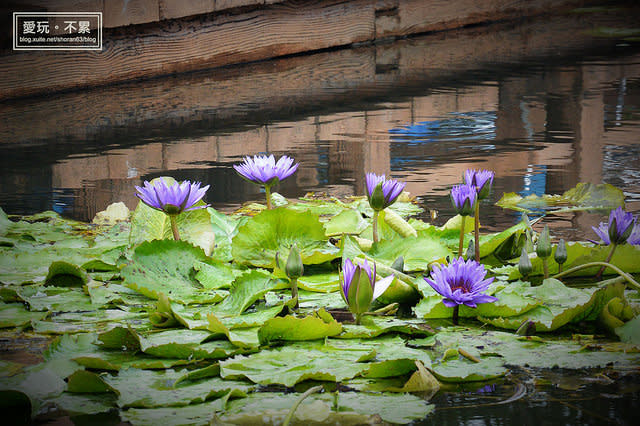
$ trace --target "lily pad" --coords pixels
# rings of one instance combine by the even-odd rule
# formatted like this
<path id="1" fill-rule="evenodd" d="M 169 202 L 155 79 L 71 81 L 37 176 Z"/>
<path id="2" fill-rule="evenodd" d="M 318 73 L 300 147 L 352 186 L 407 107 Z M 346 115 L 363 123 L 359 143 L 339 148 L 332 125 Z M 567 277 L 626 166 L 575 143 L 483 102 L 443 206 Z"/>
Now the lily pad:
<path id="1" fill-rule="evenodd" d="M 194 278 L 194 265 L 198 262 L 206 261 L 206 256 L 202 249 L 184 241 L 158 240 L 140 244 L 134 251 L 132 261 L 121 271 L 124 278 L 124 285 L 135 290 L 148 297 L 158 299 L 160 294 L 165 294 L 171 300 L 186 304 L 191 303 L 215 303 L 221 301 L 227 294 L 216 290 L 205 289 L 201 283 Z"/>
<path id="2" fill-rule="evenodd" d="M 258 335 L 261 345 L 268 344 L 273 341 L 299 341 L 314 340 L 337 335 L 342 331 L 342 326 L 328 313 L 323 308 L 315 314 L 300 318 L 289 315 L 284 317 L 277 317 L 268 320 L 259 328 Z"/>
<path id="3" fill-rule="evenodd" d="M 539 212 L 549 212 L 560 213 L 572 211 L 578 211 L 598 209 L 605 209 L 610 210 L 615 208 L 624 206 L 624 193 L 619 189 L 609 184 L 603 184 L 579 183 L 573 188 L 566 191 L 561 195 L 544 195 L 540 197 L 534 194 L 524 197 L 514 193 L 505 193 L 503 197 L 495 204 L 501 207 L 528 213 Z"/>
<path id="4" fill-rule="evenodd" d="M 291 245 L 296 244 L 299 250 L 304 264 L 317 264 L 327 262 L 339 256 L 337 248 L 328 243 L 325 236 L 325 230 L 317 215 L 307 212 L 299 212 L 284 208 L 277 208 L 272 210 L 266 210 L 251 218 L 239 228 L 237 235 L 233 239 L 232 255 L 235 261 L 260 267 L 272 268 L 276 266 L 275 261 L 277 252 L 282 256 L 288 255 Z"/>

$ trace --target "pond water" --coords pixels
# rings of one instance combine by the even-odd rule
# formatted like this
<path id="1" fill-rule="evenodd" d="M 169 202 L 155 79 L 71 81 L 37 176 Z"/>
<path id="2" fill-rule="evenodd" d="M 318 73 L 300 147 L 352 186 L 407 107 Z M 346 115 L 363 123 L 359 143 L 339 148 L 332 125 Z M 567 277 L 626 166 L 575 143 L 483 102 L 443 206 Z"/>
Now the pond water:
<path id="1" fill-rule="evenodd" d="M 211 184 L 205 200 L 224 212 L 232 211 L 246 202 L 264 200 L 255 186 L 242 180 L 231 167 L 245 156 L 261 153 L 289 154 L 301 163 L 299 171 L 274 189 L 287 197 L 300 197 L 311 191 L 342 197 L 364 194 L 365 172 L 385 173 L 407 182 L 407 189 L 425 210 L 423 216 L 440 225 L 454 214 L 448 194 L 467 168 L 484 168 L 496 171 L 493 198 L 485 205 L 481 218 L 486 231 L 499 231 L 516 222 L 520 214 L 493 206 L 505 191 L 525 195 L 560 194 L 581 182 L 610 183 L 624 190 L 628 211 L 640 212 L 640 45 L 624 29 L 637 22 L 637 15 L 611 9 L 605 13 L 590 11 L 484 26 L 326 52 L 89 90 L 0 102 L 0 206 L 9 214 L 28 214 L 50 209 L 79 220 L 88 220 L 111 203 L 123 200 L 132 210 L 137 205 L 133 187 L 162 174 Z M 547 391 L 526 383 L 525 398 L 508 399 L 521 390 L 509 381 L 484 391 L 442 391 L 433 401 L 438 407 L 427 423 L 482 425 L 513 424 L 514 418 L 531 419 L 521 424 L 570 424 L 629 424 L 640 399 L 637 383 L 624 383 L 623 389 L 610 389 L 583 382 L 569 391 L 552 381 Z M 590 228 L 603 219 L 605 213 L 574 213 L 547 219 L 555 235 L 575 239 L 593 238 Z"/>

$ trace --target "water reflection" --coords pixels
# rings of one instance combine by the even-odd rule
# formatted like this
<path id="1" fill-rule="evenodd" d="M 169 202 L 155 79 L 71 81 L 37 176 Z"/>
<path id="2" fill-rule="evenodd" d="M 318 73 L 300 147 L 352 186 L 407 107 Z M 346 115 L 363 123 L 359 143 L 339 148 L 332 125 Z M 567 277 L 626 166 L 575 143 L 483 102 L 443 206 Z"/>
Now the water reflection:
<path id="1" fill-rule="evenodd" d="M 454 214 L 447 192 L 467 168 L 487 168 L 496 171 L 493 199 L 486 204 L 485 230 L 499 230 L 515 222 L 520 214 L 491 206 L 504 191 L 524 195 L 562 192 L 581 182 L 609 182 L 624 189 L 630 210 L 640 212 L 640 49 L 633 46 L 613 49 L 616 41 L 593 38 L 582 32 L 559 47 L 552 39 L 599 23 L 584 22 L 586 18 L 567 17 L 510 25 L 502 25 L 404 40 L 386 45 L 362 47 L 147 82 L 0 104 L 0 117 L 7 125 L 0 130 L 0 167 L 0 205 L 10 213 L 27 213 L 49 209 L 86 221 L 114 201 L 123 201 L 131 208 L 138 204 L 132 187 L 162 174 L 211 184 L 206 201 L 227 212 L 246 201 L 263 199 L 259 189 L 237 177 L 231 166 L 243 156 L 267 152 L 292 155 L 302 164 L 296 175 L 274 189 L 288 197 L 298 197 L 309 191 L 324 191 L 340 197 L 364 194 L 364 172 L 386 173 L 407 182 L 407 188 L 428 211 L 439 211 L 438 223 Z M 603 215 L 579 214 L 555 218 L 558 232 L 577 232 L 579 237 L 587 236 Z"/>

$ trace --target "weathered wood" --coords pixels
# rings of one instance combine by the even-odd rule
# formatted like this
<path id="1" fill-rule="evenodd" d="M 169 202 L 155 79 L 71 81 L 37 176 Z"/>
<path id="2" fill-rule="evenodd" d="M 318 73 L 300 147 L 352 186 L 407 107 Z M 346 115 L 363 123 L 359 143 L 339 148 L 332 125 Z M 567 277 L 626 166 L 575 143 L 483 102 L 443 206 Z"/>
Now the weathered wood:
<path id="1" fill-rule="evenodd" d="M 317 0 L 281 2 L 277 0 L 190 0 L 182 2 L 175 0 L 66 0 L 55 6 L 45 0 L 29 0 L 30 7 L 59 10 L 77 3 L 79 9 L 104 10 L 103 51 L 44 51 L 12 52 L 1 57 L 1 69 L 6 78 L 0 79 L 0 100 L 28 95 L 43 94 L 74 88 L 83 88 L 182 72 L 254 61 L 385 38 L 458 27 L 469 24 L 518 17 L 544 12 L 582 2 L 578 0 L 495 0 L 479 2 L 474 0 Z M 396 66 L 391 62 L 380 62 L 382 68 Z"/>
<path id="2" fill-rule="evenodd" d="M 14 53 L 2 59 L 3 78 L 0 82 L 0 99 L 42 92 L 51 92 L 68 88 L 108 84 L 134 78 L 146 77 L 251 61 L 332 47 L 372 39 L 374 6 L 366 0 L 348 2 L 332 1 L 304 2 L 300 4 L 276 4 L 263 11 L 254 11 L 240 15 L 218 15 L 211 20 L 198 18 L 170 21 L 172 25 L 163 27 L 160 34 L 156 28 L 116 32 L 104 37 L 104 49 L 100 51 L 47 51 Z"/>

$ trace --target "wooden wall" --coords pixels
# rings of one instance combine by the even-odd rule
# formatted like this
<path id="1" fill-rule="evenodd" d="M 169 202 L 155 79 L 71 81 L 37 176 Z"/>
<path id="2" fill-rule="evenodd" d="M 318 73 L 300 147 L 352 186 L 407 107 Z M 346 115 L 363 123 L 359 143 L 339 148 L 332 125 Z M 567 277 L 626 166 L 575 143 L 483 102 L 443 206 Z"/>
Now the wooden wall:
<path id="1" fill-rule="evenodd" d="M 63 11 L 102 11 L 104 20 L 103 51 L 6 51 L 0 58 L 0 100 L 28 95 L 38 95 L 65 90 L 105 85 L 130 80 L 243 63 L 421 33 L 457 28 L 467 25 L 516 18 L 554 11 L 584 3 L 579 0 L 306 0 L 299 1 L 252 0 L 29 0 L 2 12 L 34 10 Z"/>

